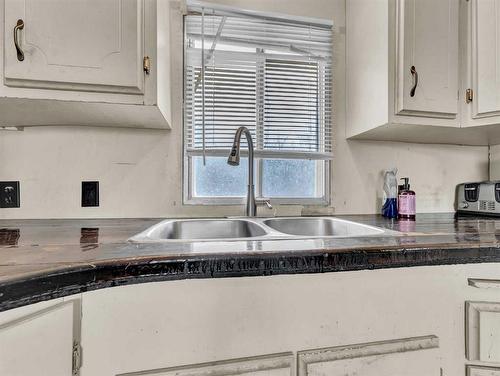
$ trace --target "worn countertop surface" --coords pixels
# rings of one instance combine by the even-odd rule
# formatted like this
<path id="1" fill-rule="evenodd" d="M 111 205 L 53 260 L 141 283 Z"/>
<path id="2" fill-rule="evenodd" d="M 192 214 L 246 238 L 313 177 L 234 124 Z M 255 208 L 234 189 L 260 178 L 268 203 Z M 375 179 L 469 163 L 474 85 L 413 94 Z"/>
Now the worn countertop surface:
<path id="1" fill-rule="evenodd" d="M 414 266 L 488 262 L 500 262 L 500 219 L 479 217 L 455 217 L 454 213 L 440 214 L 418 214 L 416 221 L 392 221 L 376 215 L 344 216 L 338 217 L 397 231 L 401 231 L 400 235 L 369 236 L 352 238 L 337 238 L 176 243 L 154 243 L 140 244 L 128 243 L 127 239 L 161 220 L 158 219 L 46 220 L 0 220 L 0 311 L 44 300 L 111 286 L 163 280 L 302 273 L 312 273 Z"/>

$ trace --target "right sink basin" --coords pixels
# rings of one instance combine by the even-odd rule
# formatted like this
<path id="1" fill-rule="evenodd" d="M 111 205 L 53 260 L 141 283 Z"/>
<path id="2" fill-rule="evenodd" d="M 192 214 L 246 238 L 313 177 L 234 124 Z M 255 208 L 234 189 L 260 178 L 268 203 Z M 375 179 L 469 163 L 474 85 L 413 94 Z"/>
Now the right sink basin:
<path id="1" fill-rule="evenodd" d="M 273 218 L 264 220 L 263 223 L 269 227 L 284 234 L 299 236 L 311 236 L 328 237 L 332 236 L 345 237 L 375 235 L 384 233 L 383 229 L 336 218 L 309 218 L 302 217 L 298 218 Z"/>

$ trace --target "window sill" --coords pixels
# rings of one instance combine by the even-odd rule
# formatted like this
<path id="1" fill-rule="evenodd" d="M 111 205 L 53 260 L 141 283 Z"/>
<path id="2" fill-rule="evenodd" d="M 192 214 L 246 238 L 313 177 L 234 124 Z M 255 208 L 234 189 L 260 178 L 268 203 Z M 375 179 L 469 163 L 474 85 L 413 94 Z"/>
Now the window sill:
<path id="1" fill-rule="evenodd" d="M 246 205 L 246 199 L 242 198 L 226 198 L 215 197 L 211 198 L 194 198 L 188 199 L 183 202 L 183 205 L 192 206 L 204 206 L 208 205 L 219 206 L 242 206 Z M 302 206 L 329 206 L 329 201 L 325 198 L 270 198 L 271 205 Z M 256 198 L 261 200 L 264 198 Z"/>

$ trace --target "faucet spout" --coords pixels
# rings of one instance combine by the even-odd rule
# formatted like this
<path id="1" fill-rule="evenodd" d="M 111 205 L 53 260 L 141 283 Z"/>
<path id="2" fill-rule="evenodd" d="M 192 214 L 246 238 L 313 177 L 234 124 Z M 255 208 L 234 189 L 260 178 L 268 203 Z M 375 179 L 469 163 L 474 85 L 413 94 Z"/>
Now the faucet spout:
<path id="1" fill-rule="evenodd" d="M 249 217 L 255 217 L 256 213 L 256 205 L 254 181 L 254 148 L 251 134 L 247 127 L 239 127 L 235 134 L 234 141 L 227 162 L 229 165 L 238 166 L 240 162 L 240 152 L 241 136 L 245 134 L 248 146 L 248 185 L 246 209 L 246 215 Z"/>

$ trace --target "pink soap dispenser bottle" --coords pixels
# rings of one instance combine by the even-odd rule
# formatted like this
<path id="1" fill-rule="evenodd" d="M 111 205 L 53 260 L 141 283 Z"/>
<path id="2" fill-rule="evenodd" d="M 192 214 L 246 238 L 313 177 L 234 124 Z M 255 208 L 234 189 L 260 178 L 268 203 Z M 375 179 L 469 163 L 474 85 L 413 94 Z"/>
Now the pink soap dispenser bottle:
<path id="1" fill-rule="evenodd" d="M 410 190 L 409 178 L 405 177 L 400 179 L 405 181 L 404 182 L 398 195 L 398 208 L 399 218 L 404 219 L 411 220 L 415 220 L 416 214 L 416 195 L 414 191 Z"/>

